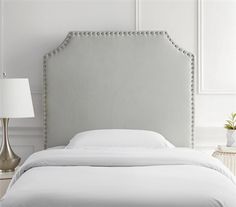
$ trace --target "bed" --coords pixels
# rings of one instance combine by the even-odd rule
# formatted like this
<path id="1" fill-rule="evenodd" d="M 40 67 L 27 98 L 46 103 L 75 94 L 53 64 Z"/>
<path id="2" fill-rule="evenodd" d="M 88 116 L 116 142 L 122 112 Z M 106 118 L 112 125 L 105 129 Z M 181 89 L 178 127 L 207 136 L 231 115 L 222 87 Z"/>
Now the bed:
<path id="1" fill-rule="evenodd" d="M 194 145 L 194 55 L 177 46 L 166 31 L 145 31 L 135 32 L 131 31 L 115 32 L 75 32 L 69 33 L 61 45 L 44 56 L 44 128 L 45 148 L 50 148 L 31 155 L 16 173 L 6 194 L 0 202 L 0 207 L 55 207 L 79 207 L 175 207 L 236 207 L 236 181 L 232 173 L 217 160 L 192 149 Z"/>

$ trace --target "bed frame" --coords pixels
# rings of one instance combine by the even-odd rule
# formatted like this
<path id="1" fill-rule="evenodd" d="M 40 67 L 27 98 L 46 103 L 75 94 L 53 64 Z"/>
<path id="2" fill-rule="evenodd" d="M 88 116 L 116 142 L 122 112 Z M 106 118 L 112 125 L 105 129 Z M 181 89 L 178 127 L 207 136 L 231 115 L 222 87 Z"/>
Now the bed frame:
<path id="1" fill-rule="evenodd" d="M 184 50 L 175 44 L 166 31 L 144 31 L 136 32 L 132 31 L 122 32 L 69 32 L 69 33 L 61 45 L 44 56 L 44 66 L 43 70 L 44 84 L 44 128 L 45 148 L 60 145 L 66 145 L 75 133 L 87 130 L 111 128 L 144 129 L 151 130 L 161 133 L 171 142 L 177 146 L 184 147 L 193 147 L 194 143 L 194 55 Z"/>

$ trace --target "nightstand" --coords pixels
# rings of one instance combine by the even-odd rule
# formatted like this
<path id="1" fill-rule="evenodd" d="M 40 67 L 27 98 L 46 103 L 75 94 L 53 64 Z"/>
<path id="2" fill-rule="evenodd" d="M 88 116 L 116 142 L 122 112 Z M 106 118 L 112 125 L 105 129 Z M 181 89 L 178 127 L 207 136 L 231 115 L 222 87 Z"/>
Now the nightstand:
<path id="1" fill-rule="evenodd" d="M 223 162 L 224 165 L 229 168 L 234 175 L 236 175 L 236 151 L 234 146 L 234 148 L 230 147 L 224 147 L 218 146 L 218 147 L 214 153 L 213 152 L 212 156 L 218 159 Z"/>
<path id="2" fill-rule="evenodd" d="M 12 178 L 15 172 L 5 172 L 7 173 L 0 172 L 0 198 L 2 198 L 2 197 L 5 193 Z"/>

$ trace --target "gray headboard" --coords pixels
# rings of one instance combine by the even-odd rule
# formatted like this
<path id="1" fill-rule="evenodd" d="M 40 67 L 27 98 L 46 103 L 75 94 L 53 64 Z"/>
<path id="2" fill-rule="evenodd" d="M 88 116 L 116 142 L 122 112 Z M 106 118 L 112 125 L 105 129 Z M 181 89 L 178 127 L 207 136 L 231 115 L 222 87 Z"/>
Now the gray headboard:
<path id="1" fill-rule="evenodd" d="M 94 129 L 117 128 L 140 129 L 152 130 L 161 133 L 170 141 L 177 146 L 193 146 L 194 136 L 194 56 L 176 45 L 167 33 L 163 31 L 144 31 L 138 32 L 129 31 L 125 32 L 70 32 L 61 45 L 44 57 L 44 113 L 45 147 L 67 144 L 72 136 L 78 132 Z"/>

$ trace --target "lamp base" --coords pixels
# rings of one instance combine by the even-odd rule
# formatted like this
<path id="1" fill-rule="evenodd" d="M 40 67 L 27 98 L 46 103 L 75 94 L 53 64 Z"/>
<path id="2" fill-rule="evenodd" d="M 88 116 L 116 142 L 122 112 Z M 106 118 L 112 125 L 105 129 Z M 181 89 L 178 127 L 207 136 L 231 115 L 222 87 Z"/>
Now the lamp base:
<path id="1" fill-rule="evenodd" d="M 16 157 L 8 159 L 3 159 L 1 158 L 5 156 L 0 155 L 0 171 L 1 173 L 8 172 L 14 172 L 16 167 L 17 167 L 20 162 L 21 158 L 16 155 Z"/>
<path id="2" fill-rule="evenodd" d="M 3 133 L 2 144 L 0 150 L 0 172 L 10 172 L 15 171 L 15 169 L 18 165 L 20 162 L 20 157 L 15 154 L 11 148 L 10 143 L 9 145 L 8 135 L 7 137 L 9 119 L 7 118 L 2 118 L 1 121 L 2 121 Z"/>

